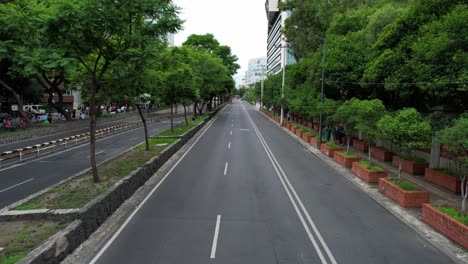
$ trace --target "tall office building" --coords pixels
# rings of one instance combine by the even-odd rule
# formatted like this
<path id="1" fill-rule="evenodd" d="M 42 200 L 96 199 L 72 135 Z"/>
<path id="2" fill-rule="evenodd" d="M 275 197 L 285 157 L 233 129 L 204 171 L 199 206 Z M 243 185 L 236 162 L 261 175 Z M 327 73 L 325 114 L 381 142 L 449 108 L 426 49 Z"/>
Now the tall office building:
<path id="1" fill-rule="evenodd" d="M 246 87 L 252 88 L 257 82 L 260 82 L 263 78 L 264 80 L 267 73 L 266 64 L 267 60 L 266 57 L 260 57 L 262 58 L 258 58 L 250 59 L 248 63 L 248 69 L 245 73 L 245 74 L 244 78 Z"/>
<path id="2" fill-rule="evenodd" d="M 296 62 L 289 48 L 287 47 L 287 43 L 284 35 L 282 32 L 282 28 L 284 28 L 285 20 L 289 16 L 289 12 L 281 12 L 278 8 L 278 4 L 280 0 L 266 0 L 265 5 L 266 12 L 268 23 L 267 53 L 267 74 L 275 74 L 281 71 L 285 65 L 292 64 Z"/>

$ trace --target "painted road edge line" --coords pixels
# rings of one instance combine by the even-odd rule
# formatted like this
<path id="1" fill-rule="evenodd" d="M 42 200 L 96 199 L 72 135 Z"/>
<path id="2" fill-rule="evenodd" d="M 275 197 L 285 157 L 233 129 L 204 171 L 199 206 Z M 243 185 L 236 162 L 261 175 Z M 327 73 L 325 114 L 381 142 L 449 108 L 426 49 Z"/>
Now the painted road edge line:
<path id="1" fill-rule="evenodd" d="M 221 215 L 217 215 L 217 219 L 215 229 L 212 246 L 210 257 L 212 259 L 214 259 L 216 254 L 217 244 L 219 234 L 219 230 L 221 218 Z"/>
<path id="2" fill-rule="evenodd" d="M 32 179 L 27 180 L 12 186 L 2 190 L 0 190 L 0 193 L 4 192 L 11 189 L 23 184 L 24 184 L 33 180 L 34 180 L 34 178 L 30 178 Z"/>

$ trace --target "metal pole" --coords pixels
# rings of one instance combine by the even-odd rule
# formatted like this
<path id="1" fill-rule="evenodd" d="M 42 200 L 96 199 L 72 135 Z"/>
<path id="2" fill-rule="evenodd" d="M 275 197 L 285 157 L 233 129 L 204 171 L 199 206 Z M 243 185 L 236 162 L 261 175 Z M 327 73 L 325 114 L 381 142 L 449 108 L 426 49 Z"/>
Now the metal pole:
<path id="1" fill-rule="evenodd" d="M 284 95 L 285 77 L 286 58 L 286 54 L 287 50 L 286 51 L 286 46 L 285 46 L 281 48 L 285 48 L 284 52 L 284 56 L 283 60 L 284 64 L 283 63 L 282 82 L 282 93 L 281 106 L 281 110 L 280 125 L 283 126 L 284 109 L 283 107 Z"/>
<path id="2" fill-rule="evenodd" d="M 264 81 L 263 76 L 264 72 L 263 65 L 261 67 L 261 90 L 260 105 L 260 110 L 263 110 L 263 101 L 264 85 Z"/>
<path id="3" fill-rule="evenodd" d="M 324 101 L 324 80 L 325 76 L 324 74 L 325 66 L 326 46 L 326 39 L 324 36 L 323 41 L 322 61 L 322 69 L 321 88 L 321 97 L 320 101 L 322 105 Z M 323 116 L 323 112 L 322 107 L 320 111 L 319 128 L 319 138 L 318 147 L 319 151 L 321 148 L 322 138 L 322 134 Z"/>

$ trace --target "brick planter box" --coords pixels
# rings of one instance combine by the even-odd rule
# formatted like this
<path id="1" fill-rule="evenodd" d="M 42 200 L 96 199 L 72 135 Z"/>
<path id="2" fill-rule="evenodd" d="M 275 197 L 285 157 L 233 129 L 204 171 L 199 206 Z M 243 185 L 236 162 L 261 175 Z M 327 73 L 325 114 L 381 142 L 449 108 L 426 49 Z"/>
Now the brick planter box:
<path id="1" fill-rule="evenodd" d="M 311 121 L 307 121 L 306 124 L 306 125 L 308 128 L 312 128 L 312 124 L 313 125 Z"/>
<path id="2" fill-rule="evenodd" d="M 362 158 L 360 157 L 348 157 L 344 155 L 339 151 L 335 151 L 337 152 L 334 152 L 334 160 L 338 163 L 347 168 L 351 168 L 353 163 L 354 162 L 358 161 Z"/>
<path id="3" fill-rule="evenodd" d="M 438 231 L 459 244 L 466 250 L 468 249 L 468 226 L 464 225 L 464 224 L 441 212 L 429 204 L 422 204 L 422 212 L 421 219 L 428 224 Z"/>
<path id="4" fill-rule="evenodd" d="M 321 152 L 328 156 L 328 157 L 332 157 L 334 156 L 334 152 L 336 151 L 340 151 L 343 149 L 340 147 L 336 148 L 332 148 L 323 143 L 321 145 Z"/>
<path id="5" fill-rule="evenodd" d="M 429 168 L 425 168 L 425 175 L 424 179 L 435 184 L 451 191 L 455 193 L 460 193 L 461 191 L 461 180 L 453 176 L 448 175 L 442 172 L 437 171 Z"/>
<path id="6" fill-rule="evenodd" d="M 295 133 L 297 136 L 301 138 L 303 133 L 300 129 L 296 129 Z"/>
<path id="7" fill-rule="evenodd" d="M 353 147 L 358 150 L 365 152 L 369 151 L 368 150 L 368 145 L 364 142 L 360 140 L 356 139 L 353 139 Z"/>
<path id="8" fill-rule="evenodd" d="M 310 142 L 310 138 L 315 136 L 310 136 L 305 133 L 302 134 L 302 139 L 307 142 Z"/>
<path id="9" fill-rule="evenodd" d="M 309 142 L 313 147 L 318 148 L 318 141 L 319 140 L 315 139 L 315 137 L 310 137 L 309 140 Z"/>
<path id="10" fill-rule="evenodd" d="M 430 164 L 426 163 L 417 163 L 405 160 L 403 160 L 402 171 L 404 171 L 414 175 L 420 174 L 424 174 L 425 172 L 425 168 L 428 168 Z M 392 164 L 393 166 L 398 168 L 399 166 L 399 157 L 396 155 L 395 154 L 392 158 Z"/>
<path id="11" fill-rule="evenodd" d="M 425 203 L 430 203 L 430 193 L 426 191 L 406 191 L 400 188 L 396 185 L 384 178 L 379 178 L 378 185 L 379 191 L 383 193 L 390 198 L 395 201 L 402 206 L 406 208 L 413 207 L 421 207 Z"/>
<path id="12" fill-rule="evenodd" d="M 317 133 L 319 130 L 319 124 L 313 124 L 313 131 L 314 129 Z"/>
<path id="13" fill-rule="evenodd" d="M 371 156 L 381 161 L 392 161 L 393 153 L 383 148 L 376 147 L 372 147 L 374 148 L 371 148 Z"/>
<path id="14" fill-rule="evenodd" d="M 386 178 L 388 174 L 386 170 L 376 171 L 370 170 L 362 166 L 357 162 L 353 162 L 352 165 L 352 172 L 357 176 L 368 183 L 378 183 L 380 177 L 381 178 Z"/>
<path id="15" fill-rule="evenodd" d="M 291 125 L 289 130 L 293 133 L 295 134 L 296 130 L 296 128 L 292 125 Z"/>

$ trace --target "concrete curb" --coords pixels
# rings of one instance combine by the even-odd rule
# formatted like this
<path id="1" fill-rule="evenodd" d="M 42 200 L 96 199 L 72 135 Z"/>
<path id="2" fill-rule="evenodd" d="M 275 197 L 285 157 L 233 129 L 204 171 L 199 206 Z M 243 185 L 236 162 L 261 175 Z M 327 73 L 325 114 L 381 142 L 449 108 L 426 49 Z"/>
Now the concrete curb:
<path id="1" fill-rule="evenodd" d="M 12 208 L 33 198 L 43 193 L 51 187 L 3 209 L 0 213 L 0 221 L 41 220 L 66 221 L 74 221 L 64 230 L 60 231 L 30 253 L 18 263 L 25 264 L 59 263 L 79 246 L 111 216 L 120 206 L 146 183 L 173 155 L 177 152 L 214 116 L 218 113 L 221 107 L 210 114 L 205 120 L 182 135 L 178 141 L 139 168 L 135 170 L 112 186 L 108 191 L 92 200 L 88 204 L 81 208 L 77 209 L 69 209 L 55 210 L 43 209 L 27 211 L 8 211 L 8 208 Z M 59 183 L 69 180 L 70 178 Z"/>
<path id="2" fill-rule="evenodd" d="M 453 260 L 455 263 L 464 264 L 468 263 L 468 254 L 457 244 L 453 242 L 420 220 L 416 214 L 410 210 L 401 207 L 391 199 L 379 192 L 375 185 L 369 184 L 361 180 L 351 172 L 351 170 L 344 167 L 334 161 L 333 158 L 329 158 L 316 149 L 293 133 L 270 118 L 260 111 L 258 111 L 262 114 L 269 120 L 275 124 L 323 162 L 360 189 L 368 195 L 385 209 L 404 223 L 422 237 Z"/>

